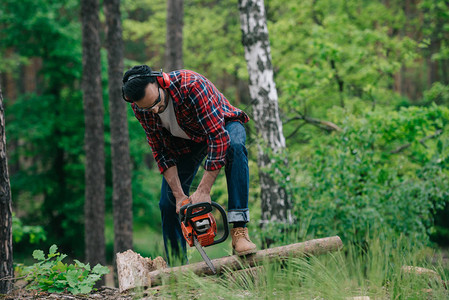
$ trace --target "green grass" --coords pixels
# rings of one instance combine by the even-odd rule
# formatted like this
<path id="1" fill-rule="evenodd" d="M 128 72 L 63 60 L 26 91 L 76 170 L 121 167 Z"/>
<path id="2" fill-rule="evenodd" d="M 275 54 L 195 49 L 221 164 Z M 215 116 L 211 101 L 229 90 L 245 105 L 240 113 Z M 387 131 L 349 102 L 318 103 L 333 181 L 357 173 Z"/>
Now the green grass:
<path id="1" fill-rule="evenodd" d="M 149 257 L 153 259 L 158 256 L 163 256 L 164 252 L 164 247 L 162 233 L 159 231 L 153 229 L 148 226 L 135 226 L 133 240 L 134 251 L 140 254 L 144 257 Z"/>
<path id="2" fill-rule="evenodd" d="M 372 299 L 449 299 L 449 295 L 444 286 L 447 271 L 440 257 L 435 260 L 435 253 L 427 248 L 415 249 L 407 245 L 407 239 L 401 239 L 397 241 L 370 241 L 368 251 L 347 244 L 342 251 L 315 257 L 292 258 L 282 263 L 263 263 L 263 269 L 257 271 L 257 275 L 242 273 L 229 272 L 221 276 L 209 277 L 199 277 L 193 274 L 178 274 L 176 278 L 168 282 L 168 286 L 160 291 L 160 296 L 205 299 L 240 299 L 244 298 L 267 299 L 346 299 L 359 296 L 368 296 Z M 401 266 L 416 266 L 428 268 L 438 273 L 441 279 L 437 279 L 432 276 L 411 274 L 405 273 Z"/>

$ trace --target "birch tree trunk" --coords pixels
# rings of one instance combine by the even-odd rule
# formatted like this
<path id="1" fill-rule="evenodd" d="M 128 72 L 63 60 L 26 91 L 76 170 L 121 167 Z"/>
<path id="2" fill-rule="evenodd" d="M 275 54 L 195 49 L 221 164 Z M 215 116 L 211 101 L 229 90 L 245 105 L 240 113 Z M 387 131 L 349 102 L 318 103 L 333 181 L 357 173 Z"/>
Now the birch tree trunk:
<path id="1" fill-rule="evenodd" d="M 291 201 L 285 189 L 278 184 L 274 179 L 279 173 L 263 147 L 267 146 L 274 154 L 281 154 L 285 148 L 285 140 L 282 129 L 282 123 L 280 119 L 278 105 L 278 97 L 273 75 L 267 25 L 263 0 L 239 0 L 239 8 L 243 43 L 249 76 L 249 88 L 253 111 L 253 117 L 259 137 L 267 145 L 259 145 L 258 162 L 261 190 L 262 226 L 271 223 L 278 223 L 291 224 L 293 220 L 291 209 Z"/>
<path id="2" fill-rule="evenodd" d="M 85 151 L 86 155 L 85 166 L 85 203 L 84 207 L 85 223 L 85 249 L 86 261 L 93 265 L 99 263 L 103 265 L 106 263 L 105 254 L 104 219 L 105 201 L 105 168 L 104 139 L 104 112 L 102 96 L 101 75 L 100 42 L 99 29 L 101 28 L 98 14 L 99 12 L 99 5 L 98 0 L 81 0 L 82 45 L 83 49 L 83 76 L 82 81 L 83 97 L 85 120 Z M 104 280 L 97 285 L 104 284 Z"/>
<path id="3" fill-rule="evenodd" d="M 131 178 L 131 163 L 129 147 L 129 138 L 126 105 L 122 98 L 121 92 L 123 69 L 123 44 L 121 20 L 120 5 L 120 0 L 105 0 L 104 4 L 107 28 L 106 42 L 108 54 L 108 71 L 109 101 L 111 136 L 111 144 L 113 187 L 114 241 L 114 261 L 115 259 L 115 253 L 123 252 L 133 247 L 133 224 L 132 201 Z"/>
<path id="4" fill-rule="evenodd" d="M 165 64 L 164 68 L 167 72 L 183 68 L 183 53 L 182 49 L 183 45 L 183 21 L 184 11 L 183 7 L 184 3 L 184 0 L 167 0 L 167 18 L 166 24 L 167 30 L 166 39 L 165 60 Z"/>
<path id="5" fill-rule="evenodd" d="M 12 278 L 14 277 L 13 264 L 12 231 L 12 209 L 10 185 L 6 151 L 6 145 L 5 122 L 3 101 L 1 87 L 0 88 L 0 179 L 0 257 L 0 294 L 6 294 L 10 292 L 13 286 Z"/>

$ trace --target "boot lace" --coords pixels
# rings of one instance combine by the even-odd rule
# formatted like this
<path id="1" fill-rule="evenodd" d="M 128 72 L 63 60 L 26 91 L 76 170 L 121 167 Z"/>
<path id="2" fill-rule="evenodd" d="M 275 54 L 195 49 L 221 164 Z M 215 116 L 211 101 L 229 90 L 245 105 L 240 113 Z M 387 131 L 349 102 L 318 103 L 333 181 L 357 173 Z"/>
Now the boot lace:
<path id="1" fill-rule="evenodd" d="M 234 232 L 234 236 L 237 237 L 241 237 L 246 238 L 245 231 L 245 229 L 243 228 L 236 228 L 236 230 Z"/>

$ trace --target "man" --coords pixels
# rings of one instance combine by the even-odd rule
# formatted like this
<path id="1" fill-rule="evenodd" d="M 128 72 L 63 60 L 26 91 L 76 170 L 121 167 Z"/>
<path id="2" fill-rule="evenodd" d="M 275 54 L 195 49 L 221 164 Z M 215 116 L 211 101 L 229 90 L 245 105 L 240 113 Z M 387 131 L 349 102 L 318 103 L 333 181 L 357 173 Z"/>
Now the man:
<path id="1" fill-rule="evenodd" d="M 247 255 L 256 251 L 256 245 L 250 241 L 246 224 L 249 220 L 248 200 L 249 178 L 247 151 L 245 146 L 246 134 L 243 124 L 249 121 L 249 117 L 242 111 L 232 106 L 229 102 L 208 79 L 197 73 L 187 70 L 174 71 L 170 73 L 155 72 L 145 65 L 134 67 L 126 72 L 123 78 L 123 97 L 125 101 L 130 102 L 136 117 L 144 129 L 154 157 L 163 176 L 159 206 L 161 211 L 163 237 L 168 261 L 171 255 L 185 258 L 186 246 L 178 218 L 178 213 L 183 201 L 189 197 L 191 203 L 210 202 L 211 188 L 221 168 L 225 168 L 228 192 L 228 221 L 234 225 L 231 231 L 233 252 L 239 255 Z M 204 174 L 196 190 L 189 196 L 190 185 L 205 155 Z"/>

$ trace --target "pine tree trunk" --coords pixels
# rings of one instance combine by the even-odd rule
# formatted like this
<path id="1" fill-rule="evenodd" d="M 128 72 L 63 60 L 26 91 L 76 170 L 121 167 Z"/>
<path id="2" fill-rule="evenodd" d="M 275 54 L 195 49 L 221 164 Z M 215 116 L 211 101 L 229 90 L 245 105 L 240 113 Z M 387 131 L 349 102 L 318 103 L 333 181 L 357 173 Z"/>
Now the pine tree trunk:
<path id="1" fill-rule="evenodd" d="M 105 170 L 104 163 L 105 159 L 104 148 L 104 112 L 102 96 L 101 75 L 100 44 L 100 39 L 99 34 L 100 24 L 98 15 L 99 11 L 99 7 L 98 0 L 81 0 L 81 9 L 83 60 L 83 75 L 82 84 L 85 119 L 85 149 L 86 153 L 85 170 L 85 203 L 84 207 L 85 221 L 85 249 L 86 261 L 93 265 L 99 263 L 104 265 L 106 261 L 105 256 L 104 218 L 105 202 Z"/>
<path id="2" fill-rule="evenodd" d="M 123 69 L 123 45 L 120 6 L 120 0 L 105 0 L 104 4 L 107 28 L 106 42 L 108 53 L 108 71 L 109 101 L 111 136 L 112 171 L 113 179 L 114 244 L 114 253 L 123 252 L 133 247 L 133 225 L 132 202 L 131 177 L 131 162 L 130 155 L 126 103 L 122 100 L 121 92 Z"/>
<path id="3" fill-rule="evenodd" d="M 259 147 L 258 162 L 261 190 L 262 226 L 269 223 L 276 223 L 291 224 L 293 220 L 291 210 L 291 202 L 284 188 L 277 183 L 274 178 L 278 172 L 263 146 L 267 146 L 274 154 L 281 154 L 285 148 L 285 139 L 282 130 L 282 123 L 279 116 L 278 97 L 274 80 L 269 41 L 263 0 L 239 0 L 239 5 L 242 35 L 242 42 L 245 49 L 245 55 L 249 76 L 249 87 L 253 111 L 253 116 L 260 139 L 268 144 Z"/>
<path id="4" fill-rule="evenodd" d="M 1 178 L 0 183 L 0 294 L 6 294 L 10 292 L 13 286 L 13 281 L 7 278 L 11 279 L 14 277 L 13 264 L 12 232 L 12 210 L 10 184 L 6 152 L 6 146 L 5 123 L 3 101 L 1 87 L 0 88 L 0 165 L 0 174 Z"/>
<path id="5" fill-rule="evenodd" d="M 183 44 L 183 14 L 184 16 L 183 7 L 184 0 L 167 0 L 167 25 L 166 45 L 165 54 L 165 67 L 166 72 L 183 68 L 183 54 L 182 50 Z"/>

